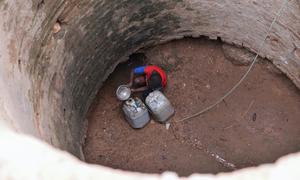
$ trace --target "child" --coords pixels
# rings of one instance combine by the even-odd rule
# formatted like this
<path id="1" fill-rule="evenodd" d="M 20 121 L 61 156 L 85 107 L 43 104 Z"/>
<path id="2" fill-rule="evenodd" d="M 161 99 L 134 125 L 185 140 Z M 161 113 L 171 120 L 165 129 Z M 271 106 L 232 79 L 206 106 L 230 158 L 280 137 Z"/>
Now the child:
<path id="1" fill-rule="evenodd" d="M 162 90 L 166 87 L 167 81 L 167 77 L 165 71 L 164 71 L 159 67 L 154 65 L 150 65 L 148 66 L 141 66 L 136 68 L 132 70 L 130 79 L 130 83 L 127 85 L 132 88 L 131 89 L 132 92 L 139 92 L 143 91 L 143 100 L 145 100 L 148 95 L 152 92 L 156 90 L 164 91 Z"/>

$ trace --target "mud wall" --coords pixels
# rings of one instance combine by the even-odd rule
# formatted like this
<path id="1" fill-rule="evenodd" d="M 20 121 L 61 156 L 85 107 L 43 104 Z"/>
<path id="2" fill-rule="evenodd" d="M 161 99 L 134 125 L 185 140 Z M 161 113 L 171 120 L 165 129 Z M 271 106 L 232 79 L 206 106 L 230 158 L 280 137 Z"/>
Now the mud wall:
<path id="1" fill-rule="evenodd" d="M 77 156 L 82 158 L 81 145 L 84 135 L 85 125 L 85 115 L 97 91 L 107 77 L 118 63 L 126 60 L 129 54 L 141 48 L 188 36 L 197 37 L 203 35 L 213 39 L 220 37 L 223 41 L 247 48 L 252 51 L 256 52 L 282 2 L 278 0 L 247 1 L 233 0 L 220 1 L 216 0 L 161 0 L 157 1 L 145 0 L 126 0 L 122 1 L 112 0 L 54 0 L 50 1 L 42 0 L 0 0 L 0 94 L 0 117 L 7 124 L 16 131 L 33 135 L 57 147 L 70 152 Z M 298 0 L 290 0 L 272 31 L 260 55 L 269 59 L 280 69 L 300 88 L 300 5 Z"/>

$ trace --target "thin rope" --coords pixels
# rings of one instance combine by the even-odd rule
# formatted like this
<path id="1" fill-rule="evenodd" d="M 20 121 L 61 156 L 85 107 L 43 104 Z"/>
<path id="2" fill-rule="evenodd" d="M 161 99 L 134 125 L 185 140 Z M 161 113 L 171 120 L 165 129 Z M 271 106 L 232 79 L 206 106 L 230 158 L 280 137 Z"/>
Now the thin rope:
<path id="1" fill-rule="evenodd" d="M 245 79 L 249 73 L 252 69 L 257 60 L 258 57 L 264 45 L 266 40 L 268 37 L 273 26 L 277 20 L 280 16 L 284 7 L 286 7 L 288 0 L 285 0 L 273 20 L 270 26 L 264 39 L 261 44 L 260 43 L 259 49 L 249 68 L 248 69 L 239 81 L 223 96 L 213 104 L 198 112 L 175 122 L 181 122 L 198 116 L 210 110 L 221 102 L 226 98 L 234 91 L 239 87 L 239 86 Z"/>

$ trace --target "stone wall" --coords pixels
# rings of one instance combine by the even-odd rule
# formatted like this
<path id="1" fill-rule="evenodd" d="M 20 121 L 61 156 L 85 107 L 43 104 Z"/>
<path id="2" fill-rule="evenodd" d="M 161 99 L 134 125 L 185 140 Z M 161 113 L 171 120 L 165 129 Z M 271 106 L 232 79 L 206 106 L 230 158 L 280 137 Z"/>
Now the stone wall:
<path id="1" fill-rule="evenodd" d="M 97 91 L 101 86 L 103 82 L 119 62 L 125 61 L 130 54 L 141 48 L 188 36 L 197 37 L 203 35 L 213 39 L 221 38 L 225 42 L 244 47 L 255 52 L 263 39 L 270 24 L 282 4 L 280 0 L 245 1 L 235 0 L 156 0 L 126 0 L 122 1 L 112 0 L 54 0 L 50 1 L 42 0 L 0 0 L 0 94 L 0 118 L 17 131 L 31 134 L 55 146 L 68 151 L 83 159 L 81 145 L 85 130 L 85 115 Z M 300 6 L 298 0 L 289 0 L 288 5 L 275 25 L 260 55 L 269 59 L 293 81 L 300 88 Z M 56 30 L 52 31 L 55 24 Z"/>

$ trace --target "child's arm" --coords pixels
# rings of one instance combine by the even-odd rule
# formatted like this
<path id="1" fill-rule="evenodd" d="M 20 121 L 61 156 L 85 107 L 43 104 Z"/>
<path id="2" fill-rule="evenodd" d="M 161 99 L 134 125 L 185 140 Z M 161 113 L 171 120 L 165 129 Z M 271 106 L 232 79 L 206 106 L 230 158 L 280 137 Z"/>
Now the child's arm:
<path id="1" fill-rule="evenodd" d="M 130 76 L 130 80 L 128 84 L 127 85 L 128 87 L 132 87 L 133 83 L 134 75 L 134 70 L 132 70 Z"/>
<path id="2" fill-rule="evenodd" d="M 145 87 L 135 88 L 137 89 L 131 89 L 132 92 L 139 92 L 147 90 L 147 86 L 143 86 Z"/>

